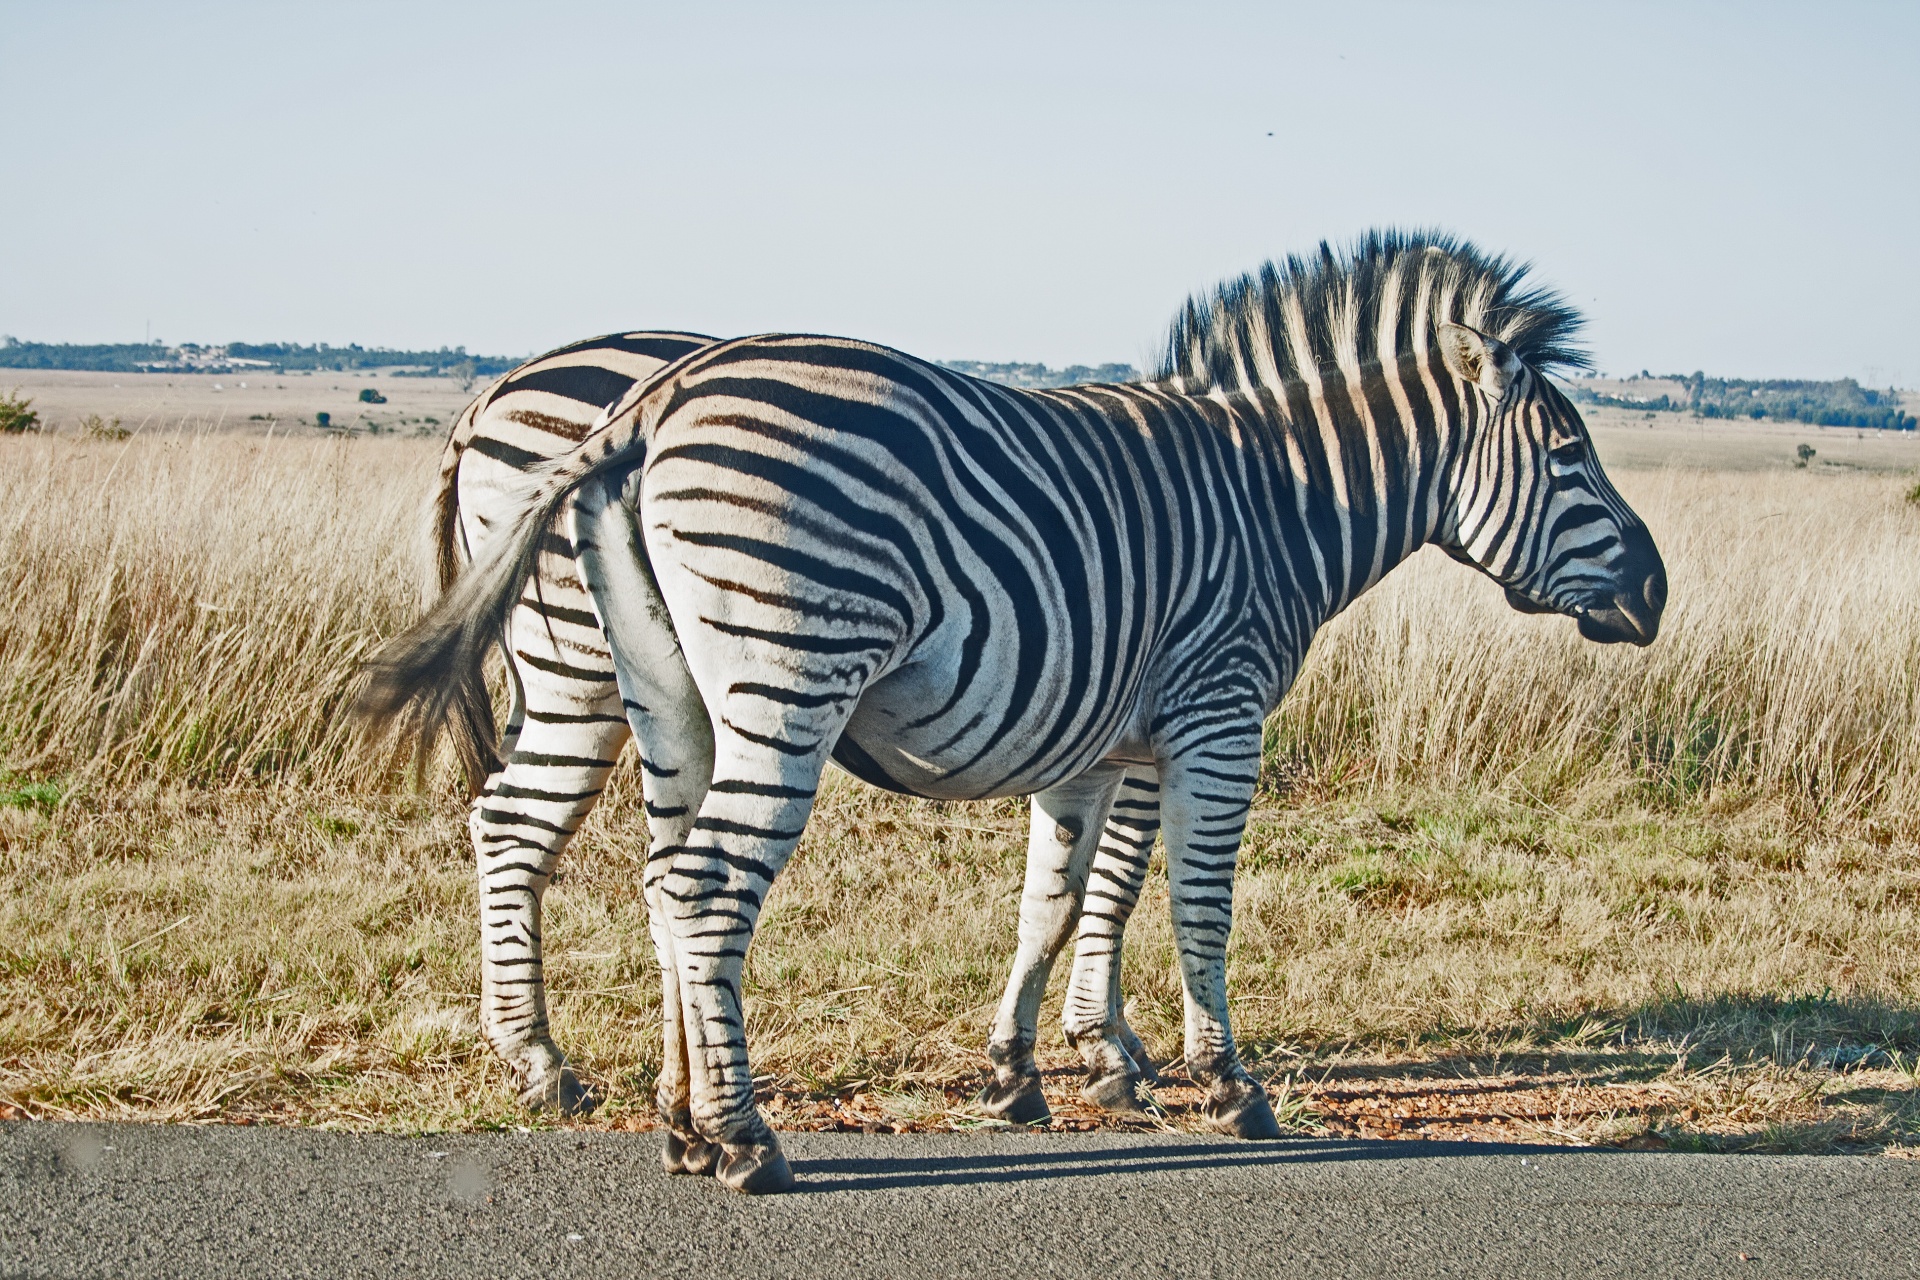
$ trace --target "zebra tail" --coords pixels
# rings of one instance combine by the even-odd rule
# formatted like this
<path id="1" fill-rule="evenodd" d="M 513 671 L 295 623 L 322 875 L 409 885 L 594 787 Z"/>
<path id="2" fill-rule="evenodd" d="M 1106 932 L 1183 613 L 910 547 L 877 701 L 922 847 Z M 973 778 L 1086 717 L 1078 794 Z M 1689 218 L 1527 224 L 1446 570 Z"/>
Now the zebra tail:
<path id="1" fill-rule="evenodd" d="M 464 774 L 471 799 L 486 779 L 500 768 L 499 739 L 492 698 L 486 683 L 483 650 L 469 666 L 448 673 L 450 691 L 443 725 Z M 429 536 L 433 553 L 435 598 L 443 596 L 456 584 L 469 559 L 461 523 L 458 490 L 459 464 L 466 447 L 475 432 L 474 422 L 485 400 L 484 395 L 471 402 L 450 433 L 431 510 Z M 430 739 L 422 733 L 416 753 L 415 773 L 423 772 Z"/>
<path id="2" fill-rule="evenodd" d="M 442 594 L 453 585 L 468 558 L 459 521 L 458 481 L 459 467 L 479 404 L 477 399 L 462 414 L 451 433 L 441 459 L 439 478 L 430 515 L 429 534 L 435 572 L 435 594 Z"/>
<path id="3" fill-rule="evenodd" d="M 374 731 L 410 730 L 414 736 L 417 769 L 443 733 L 449 735 L 472 788 L 500 767 L 487 743 L 493 740 L 493 708 L 480 675 L 537 565 L 542 536 L 557 524 L 568 499 L 593 476 L 645 460 L 645 434 L 635 431 L 616 439 L 603 438 L 583 453 L 566 454 L 533 473 L 537 478 L 512 521 L 491 541 L 485 556 L 469 564 L 419 621 L 383 645 L 367 661 L 367 682 L 353 703 L 353 714 Z"/>
<path id="4" fill-rule="evenodd" d="M 553 525 L 572 492 L 599 468 L 582 467 L 576 476 L 559 469 L 540 480 L 509 527 L 490 546 L 484 557 L 465 566 L 419 622 L 381 647 L 365 664 L 367 679 L 353 706 L 354 714 L 373 731 L 399 731 L 415 735 L 417 770 L 443 733 L 449 737 L 473 791 L 499 767 L 493 711 L 484 680 L 484 663 L 490 650 L 500 643 L 508 616 L 518 602 L 533 571 L 544 532 Z M 436 498 L 436 520 L 450 502 L 445 488 Z"/>

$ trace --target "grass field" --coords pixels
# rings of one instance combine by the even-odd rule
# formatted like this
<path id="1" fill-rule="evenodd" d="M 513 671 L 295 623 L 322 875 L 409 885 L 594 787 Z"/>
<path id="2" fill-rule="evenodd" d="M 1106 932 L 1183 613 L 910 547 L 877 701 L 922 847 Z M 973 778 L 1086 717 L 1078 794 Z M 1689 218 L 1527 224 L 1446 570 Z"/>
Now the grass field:
<path id="1" fill-rule="evenodd" d="M 1689 466 L 1657 466 L 1656 430 L 1596 415 L 1597 436 L 1668 557 L 1673 597 L 1663 638 L 1646 652 L 1585 646 L 1565 621 L 1512 614 L 1487 583 L 1436 554 L 1421 556 L 1327 629 L 1269 736 L 1268 780 L 1246 846 L 1230 978 L 1238 1032 L 1296 1124 L 1346 1132 L 1488 1136 L 1734 1149 L 1902 1151 L 1920 1135 L 1920 957 L 1920 511 L 1905 500 L 1904 441 L 1817 439 L 1823 464 L 1795 470 L 1787 433 L 1668 439 Z M 357 660 L 418 608 L 420 516 L 436 448 L 426 440 L 273 439 L 175 432 L 115 443 L 58 436 L 0 441 L 0 766 L 0 1100 L 26 1115 L 304 1122 L 399 1129 L 525 1123 L 476 1036 L 473 892 L 460 806 L 444 773 L 410 792 L 400 758 L 359 749 L 340 714 Z M 776 1122 L 813 1125 L 961 1123 L 1013 939 L 1023 820 L 1017 804 L 942 805 L 890 798 L 837 778 L 770 904 L 749 968 L 752 1033 Z M 624 772 L 563 863 L 546 927 L 557 1036 L 609 1100 L 591 1125 L 645 1124 L 658 1040 L 652 961 L 637 889 L 641 828 L 633 779 Z M 1162 891 L 1142 907 L 1128 945 L 1135 1025 L 1163 1058 L 1178 1055 L 1178 992 Z M 1072 1056 L 1054 1034 L 1041 1053 L 1062 1124 L 1092 1122 L 1073 1102 Z M 1167 1124 L 1193 1123 L 1176 1069 Z"/>

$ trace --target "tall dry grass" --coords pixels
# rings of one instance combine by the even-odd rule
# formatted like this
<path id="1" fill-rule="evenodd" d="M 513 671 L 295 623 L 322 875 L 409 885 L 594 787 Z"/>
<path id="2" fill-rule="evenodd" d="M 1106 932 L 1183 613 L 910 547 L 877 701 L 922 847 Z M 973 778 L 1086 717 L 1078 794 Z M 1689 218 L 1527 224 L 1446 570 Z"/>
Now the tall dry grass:
<path id="1" fill-rule="evenodd" d="M 72 437 L 23 438 L 0 443 L 0 578 L 9 606 L 0 616 L 0 757 L 12 770 L 102 784 L 180 780 L 198 784 L 286 781 L 385 787 L 394 779 L 390 759 L 368 756 L 341 715 L 356 666 L 373 646 L 409 621 L 419 599 L 421 507 L 433 470 L 434 446 L 422 442 L 264 439 L 182 432 L 120 443 Z"/>
<path id="2" fill-rule="evenodd" d="M 1714 793 L 1787 800 L 1801 811 L 1839 817 L 1910 817 L 1920 810 L 1920 515 L 1896 477 L 1782 471 L 1736 473 L 1653 471 L 1620 475 L 1620 486 L 1651 526 L 1669 567 L 1671 601 L 1660 638 L 1649 650 L 1587 644 L 1565 620 L 1514 614 L 1478 575 L 1428 550 L 1327 628 L 1268 738 L 1279 762 L 1321 777 L 1476 786 L 1520 785 L 1541 796 L 1633 784 L 1651 799 L 1686 800 Z"/>
<path id="3" fill-rule="evenodd" d="M 1808 473 L 1635 471 L 1617 478 L 1654 530 L 1669 563 L 1672 599 L 1662 637 L 1649 651 L 1585 644 L 1566 620 L 1515 615 L 1480 577 L 1428 551 L 1327 627 L 1268 735 L 1275 779 L 1522 788 L 1543 798 L 1626 784 L 1674 801 L 1711 793 L 1782 799 L 1810 813 L 1895 819 L 1920 812 L 1920 516 L 1892 477 Z M 106 781 L 284 781 L 383 789 L 402 780 L 392 757 L 367 755 L 340 716 L 359 659 L 416 612 L 420 516 L 436 450 L 424 441 L 282 441 L 185 434 L 115 443 L 56 438 L 0 441 L 0 569 L 10 607 L 0 619 L 0 756 L 16 772 Z"/>

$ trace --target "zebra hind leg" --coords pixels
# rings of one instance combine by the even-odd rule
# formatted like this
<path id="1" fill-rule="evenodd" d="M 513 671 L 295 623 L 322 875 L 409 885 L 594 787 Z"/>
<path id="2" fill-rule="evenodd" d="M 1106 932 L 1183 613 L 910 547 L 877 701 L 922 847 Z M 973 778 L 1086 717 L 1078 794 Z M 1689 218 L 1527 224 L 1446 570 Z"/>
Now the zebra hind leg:
<path id="1" fill-rule="evenodd" d="M 600 793 L 628 730 L 616 711 L 581 713 L 575 704 L 558 722 L 547 718 L 536 698 L 503 770 L 490 779 L 473 806 L 470 823 L 479 883 L 481 918 L 481 1026 L 483 1039 L 511 1072 L 519 1101 L 531 1111 L 578 1115 L 592 1111 L 598 1100 L 583 1086 L 550 1034 L 543 970 L 542 921 L 544 895 L 560 853 Z"/>
<path id="2" fill-rule="evenodd" d="M 707 707 L 689 672 L 638 536 L 633 511 L 620 500 L 626 476 L 616 475 L 582 489 L 569 516 L 581 579 L 603 619 L 628 725 L 636 738 L 649 831 L 648 857 L 643 874 L 643 888 L 662 986 L 663 1057 L 655 1088 L 655 1104 L 667 1133 L 661 1159 L 668 1174 L 713 1175 L 721 1164 L 722 1148 L 699 1132 L 692 1112 L 690 1044 L 685 1021 L 678 948 L 669 923 L 674 908 L 665 888 L 668 873 L 685 848 L 714 776 L 714 741 Z"/>
<path id="3" fill-rule="evenodd" d="M 1009 982 L 994 1022 L 987 1050 L 993 1073 L 975 1103 L 990 1116 L 1028 1125 L 1050 1118 L 1034 1053 L 1041 1000 L 1052 964 L 1080 915 L 1089 867 L 1123 773 L 1117 766 L 1101 766 L 1033 797 L 1025 884 L 1021 901 L 1018 950 Z"/>
<path id="4" fill-rule="evenodd" d="M 721 1146 L 700 1134 L 691 1111 L 689 1046 L 683 1019 L 677 952 L 668 922 L 669 905 L 662 896 L 661 884 L 690 827 L 690 818 L 662 838 L 656 837 L 646 870 L 645 892 L 662 981 L 662 1066 L 656 1081 L 655 1104 L 667 1134 L 661 1157 L 666 1172 L 677 1175 L 710 1176 L 716 1172 L 722 1155 Z M 706 768 L 671 768 L 671 776 L 656 780 L 649 771 L 649 808 L 678 816 L 674 811 L 696 814 L 707 787 Z M 667 825 L 657 816 L 653 821 L 656 828 Z"/>
<path id="5" fill-rule="evenodd" d="M 662 884 L 676 856 L 681 852 L 711 781 L 711 736 L 696 698 L 693 707 L 701 714 L 677 717 L 685 721 L 679 733 L 660 733 L 660 702 L 652 699 L 644 712 L 636 704 L 629 709 L 647 726 L 642 742 L 642 766 L 652 841 L 642 884 L 662 982 L 662 1063 L 655 1085 L 655 1105 L 667 1133 L 662 1155 L 664 1170 L 674 1175 L 713 1176 L 722 1158 L 721 1146 L 700 1134 L 691 1111 L 689 1044 L 682 1015 L 683 1004 L 676 947 L 669 924 L 671 904 L 664 898 Z M 662 758 L 648 754 L 648 743 Z"/>
<path id="6" fill-rule="evenodd" d="M 1142 891 L 1159 826 L 1159 785 L 1150 765 L 1130 768 L 1112 808 L 1093 861 L 1078 928 L 1073 973 L 1063 1010 L 1063 1025 L 1068 1042 L 1080 1050 L 1088 1072 L 1081 1095 L 1096 1106 L 1119 1113 L 1152 1114 L 1158 1110 L 1148 1090 L 1159 1078 L 1142 1043 L 1127 1024 L 1122 1007 L 1120 972 L 1124 929 Z"/>
<path id="7" fill-rule="evenodd" d="M 541 546 L 536 575 L 509 619 L 503 637 L 513 701 L 507 725 L 505 766 L 488 780 L 473 804 L 469 820 L 479 880 L 481 921 L 481 1027 L 483 1039 L 509 1068 L 521 1103 L 531 1110 L 583 1115 L 597 1105 L 549 1034 L 541 933 L 543 901 L 556 861 L 598 798 L 629 732 L 606 639 L 576 573 L 575 550 L 568 538 L 555 535 Z"/>
<path id="8" fill-rule="evenodd" d="M 774 683 L 784 674 L 771 666 L 737 662 L 727 670 L 736 682 L 719 693 L 712 780 L 684 846 L 670 854 L 656 892 L 670 935 L 687 1057 L 690 1112 L 697 1134 L 721 1148 L 715 1179 L 733 1190 L 757 1194 L 788 1190 L 794 1179 L 776 1136 L 758 1109 L 748 1054 L 742 998 L 743 967 L 764 898 L 799 841 L 810 813 L 830 745 L 838 738 L 851 697 L 793 697 Z"/>

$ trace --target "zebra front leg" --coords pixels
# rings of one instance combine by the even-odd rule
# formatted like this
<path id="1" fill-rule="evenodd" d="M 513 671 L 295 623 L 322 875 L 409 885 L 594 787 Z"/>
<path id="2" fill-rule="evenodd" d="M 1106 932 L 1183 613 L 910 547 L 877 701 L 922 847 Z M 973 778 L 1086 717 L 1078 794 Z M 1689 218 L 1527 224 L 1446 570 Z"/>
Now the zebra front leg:
<path id="1" fill-rule="evenodd" d="M 1209 1127 L 1248 1139 L 1277 1139 L 1280 1131 L 1264 1087 L 1241 1063 L 1230 1029 L 1226 992 L 1226 959 L 1232 919 L 1233 887 L 1238 851 L 1258 774 L 1260 740 L 1257 721 L 1249 739 L 1221 742 L 1217 736 L 1161 765 L 1161 811 L 1167 850 L 1171 911 L 1184 988 L 1186 1060 L 1189 1074 L 1208 1094 L 1201 1113 Z"/>
<path id="2" fill-rule="evenodd" d="M 1032 797 L 1030 838 L 1019 925 L 1019 945 L 1012 973 L 992 1028 L 988 1049 L 993 1075 L 976 1102 L 988 1114 L 1017 1123 L 1036 1123 L 1050 1116 L 1042 1091 L 1040 1074 L 1033 1058 L 1040 1006 L 1052 964 L 1080 916 L 1089 866 L 1123 773 L 1118 766 L 1102 765 Z"/>
<path id="3" fill-rule="evenodd" d="M 1090 1103 L 1117 1112 L 1146 1113 L 1154 1109 L 1146 1087 L 1159 1081 L 1144 1047 L 1126 1022 L 1122 1010 L 1120 974 L 1124 930 L 1144 885 L 1153 846 L 1160 830 L 1158 781 L 1152 766 L 1134 766 L 1126 774 L 1094 856 L 1079 921 L 1072 976 L 1063 1010 L 1063 1027 L 1068 1041 L 1080 1050 L 1088 1070 L 1081 1093 Z"/>

